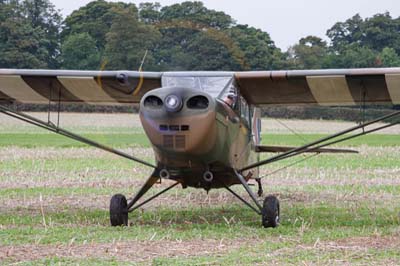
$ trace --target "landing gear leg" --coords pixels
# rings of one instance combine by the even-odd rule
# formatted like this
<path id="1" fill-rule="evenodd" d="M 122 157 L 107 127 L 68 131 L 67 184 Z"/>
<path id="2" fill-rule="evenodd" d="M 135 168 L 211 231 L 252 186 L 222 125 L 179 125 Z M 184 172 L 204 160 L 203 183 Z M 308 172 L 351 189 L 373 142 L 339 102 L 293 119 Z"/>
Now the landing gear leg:
<path id="1" fill-rule="evenodd" d="M 128 226 L 128 213 L 130 208 L 156 183 L 159 178 L 154 176 L 154 172 L 135 196 L 132 201 L 128 204 L 125 195 L 117 194 L 112 197 L 110 203 L 110 221 L 112 226 Z"/>
<path id="2" fill-rule="evenodd" d="M 128 226 L 128 213 L 133 211 L 139 208 L 154 199 L 168 191 L 179 184 L 179 182 L 177 182 L 165 189 L 146 200 L 141 203 L 134 206 L 147 192 L 156 182 L 160 179 L 158 170 L 155 170 L 142 187 L 134 197 L 131 202 L 127 203 L 125 196 L 118 194 L 113 196 L 110 203 L 110 221 L 112 226 L 119 226 L 123 225 Z"/>
<path id="3" fill-rule="evenodd" d="M 248 184 L 244 177 L 239 173 L 235 171 L 235 173 L 238 179 L 245 189 L 250 196 L 254 203 L 254 204 L 252 204 L 243 198 L 234 191 L 229 187 L 225 185 L 225 188 L 241 201 L 246 205 L 256 212 L 257 214 L 261 215 L 262 207 L 259 202 L 258 203 L 257 197 L 251 189 Z M 254 206 L 255 203 L 256 206 Z"/>
<path id="4" fill-rule="evenodd" d="M 262 219 L 262 224 L 265 228 L 270 227 L 276 228 L 279 224 L 280 214 L 280 208 L 278 199 L 274 196 L 267 196 L 264 201 L 263 206 L 261 206 L 257 199 L 257 197 L 254 193 L 250 188 L 247 182 L 243 176 L 239 172 L 235 172 L 238 179 L 250 196 L 256 206 L 255 206 L 243 198 L 227 186 L 224 187 L 245 204 L 255 211 L 257 214 L 261 215 Z M 258 195 L 261 196 L 263 192 L 260 179 L 256 179 L 257 183 L 258 183 L 259 187 Z"/>

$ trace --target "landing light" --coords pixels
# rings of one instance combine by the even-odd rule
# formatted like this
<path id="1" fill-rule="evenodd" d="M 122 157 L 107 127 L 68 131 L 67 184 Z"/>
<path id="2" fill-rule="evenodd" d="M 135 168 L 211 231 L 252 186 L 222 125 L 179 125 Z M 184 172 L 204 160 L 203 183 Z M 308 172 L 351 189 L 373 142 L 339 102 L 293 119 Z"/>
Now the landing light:
<path id="1" fill-rule="evenodd" d="M 165 104 L 167 111 L 172 112 L 178 112 L 182 107 L 182 100 L 177 96 L 173 94 L 169 95 L 165 98 Z"/>

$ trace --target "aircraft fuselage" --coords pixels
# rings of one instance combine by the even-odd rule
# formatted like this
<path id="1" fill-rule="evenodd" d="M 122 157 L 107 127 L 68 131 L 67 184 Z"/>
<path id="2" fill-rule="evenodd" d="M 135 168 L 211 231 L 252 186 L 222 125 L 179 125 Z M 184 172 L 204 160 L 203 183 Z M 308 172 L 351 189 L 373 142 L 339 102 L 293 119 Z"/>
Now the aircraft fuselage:
<path id="1" fill-rule="evenodd" d="M 158 167 L 165 170 L 161 177 L 180 181 L 182 185 L 207 189 L 233 185 L 238 183 L 234 170 L 255 162 L 258 158 L 254 150 L 254 139 L 252 135 L 251 119 L 245 120 L 231 106 L 220 99 L 216 99 L 207 93 L 193 89 L 174 87 L 168 87 L 151 91 L 143 97 L 140 107 L 140 118 L 144 129 L 153 147 Z M 246 178 L 258 177 L 258 168 L 244 174 Z"/>

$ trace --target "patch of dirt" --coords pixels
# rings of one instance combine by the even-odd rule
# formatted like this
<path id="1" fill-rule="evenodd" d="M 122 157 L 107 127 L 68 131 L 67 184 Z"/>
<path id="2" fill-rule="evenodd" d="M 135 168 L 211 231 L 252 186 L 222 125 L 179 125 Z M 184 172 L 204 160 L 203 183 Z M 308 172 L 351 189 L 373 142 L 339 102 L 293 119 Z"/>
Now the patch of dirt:
<path id="1" fill-rule="evenodd" d="M 202 240 L 180 241 L 136 241 L 118 242 L 103 244 L 94 244 L 77 245 L 73 244 L 67 245 L 34 245 L 12 246 L 6 246 L 0 247 L 0 260 L 27 261 L 32 261 L 46 258 L 59 257 L 83 259 L 90 258 L 104 259 L 115 257 L 120 261 L 141 262 L 151 262 L 152 259 L 164 257 L 170 258 L 177 257 L 204 256 L 209 256 L 224 253 L 238 248 L 242 246 L 251 244 L 251 240 L 246 239 L 230 240 L 224 240 L 200 239 Z"/>
<path id="2" fill-rule="evenodd" d="M 379 249 L 383 250 L 390 249 L 395 249 L 400 250 L 400 235 L 394 235 L 388 236 L 383 237 L 379 236 L 359 237 L 346 238 L 335 241 L 331 241 L 320 243 L 316 243 L 315 246 L 319 248 L 326 249 L 366 249 L 364 250 L 373 249 Z"/>
<path id="3" fill-rule="evenodd" d="M 391 250 L 392 252 L 400 249 L 400 238 L 398 234 L 394 236 L 377 236 L 355 237 L 341 239 L 334 241 L 321 241 L 318 239 L 314 244 L 310 245 L 297 244 L 293 247 L 290 247 L 278 249 L 267 255 L 271 258 L 269 265 L 280 265 L 284 264 L 280 258 L 293 259 L 294 263 L 286 263 L 292 265 L 336 265 L 340 266 L 349 265 L 383 265 L 392 266 L 399 265 L 398 258 L 392 258 L 388 256 L 384 257 L 371 253 L 371 249 L 381 254 Z"/>

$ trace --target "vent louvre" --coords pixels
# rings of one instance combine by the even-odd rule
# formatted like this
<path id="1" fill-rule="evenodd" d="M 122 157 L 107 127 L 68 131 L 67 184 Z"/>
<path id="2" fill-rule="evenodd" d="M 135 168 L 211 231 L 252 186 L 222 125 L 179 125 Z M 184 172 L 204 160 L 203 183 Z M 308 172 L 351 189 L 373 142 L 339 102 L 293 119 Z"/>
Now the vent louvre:
<path id="1" fill-rule="evenodd" d="M 185 149 L 186 145 L 186 137 L 182 135 L 177 135 L 175 138 L 175 148 L 178 149 Z"/>
<path id="2" fill-rule="evenodd" d="M 163 144 L 165 148 L 172 148 L 170 149 L 174 148 L 174 140 L 172 135 L 164 135 L 163 138 Z"/>

